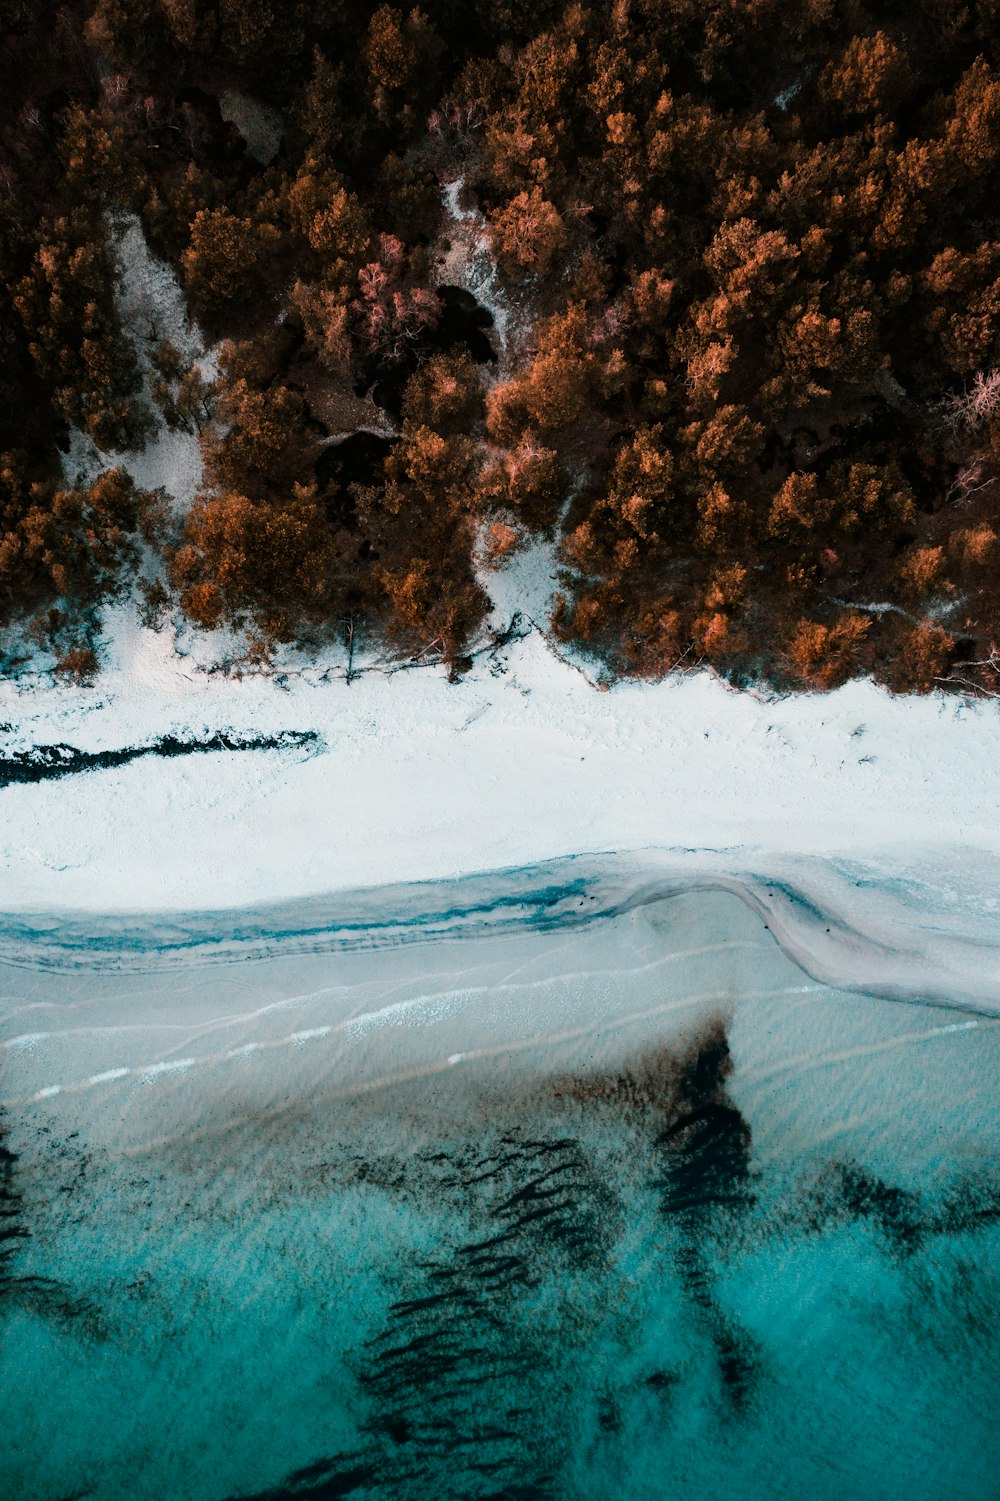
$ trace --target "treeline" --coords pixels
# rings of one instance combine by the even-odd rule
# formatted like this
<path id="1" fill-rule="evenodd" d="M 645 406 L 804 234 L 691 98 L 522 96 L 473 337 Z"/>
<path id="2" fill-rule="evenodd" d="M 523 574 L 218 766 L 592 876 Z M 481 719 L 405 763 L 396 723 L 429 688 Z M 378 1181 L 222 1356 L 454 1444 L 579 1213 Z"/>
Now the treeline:
<path id="1" fill-rule="evenodd" d="M 0 618 L 32 615 L 65 644 L 85 612 L 132 574 L 143 545 L 164 551 L 167 588 L 196 623 L 244 625 L 263 656 L 272 642 L 367 630 L 458 663 L 488 611 L 480 570 L 538 534 L 554 539 L 565 574 L 552 629 L 602 655 L 615 671 L 653 677 L 702 660 L 735 678 L 825 687 L 864 671 L 907 691 L 951 681 L 996 692 L 1000 673 L 1000 208 L 1000 3 L 916 0 L 906 7 L 821 0 L 621 0 L 589 6 L 515 0 L 435 0 L 410 11 L 353 0 L 84 0 L 55 9 L 39 0 L 0 0 L 0 179 Z M 224 350 L 214 393 L 168 344 L 156 350 L 155 416 L 116 313 L 108 215 L 138 212 L 151 247 L 175 267 L 193 314 Z M 178 533 L 118 468 L 86 488 L 63 483 L 60 452 L 76 428 L 109 453 L 142 447 L 158 417 L 202 433 L 206 483 Z M 481 209 L 514 328 L 501 365 L 481 309 L 447 279 L 443 185 L 459 179 L 461 207 Z"/>

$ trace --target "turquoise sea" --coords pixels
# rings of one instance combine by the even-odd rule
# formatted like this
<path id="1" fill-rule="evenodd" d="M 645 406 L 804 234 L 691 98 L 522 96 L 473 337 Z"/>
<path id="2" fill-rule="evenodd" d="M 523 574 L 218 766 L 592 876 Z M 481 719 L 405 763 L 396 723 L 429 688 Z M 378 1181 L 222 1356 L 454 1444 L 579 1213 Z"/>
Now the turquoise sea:
<path id="1" fill-rule="evenodd" d="M 541 921 L 362 940 L 165 959 L 130 940 L 128 963 L 34 960 L 29 949 L 4 968 L 0 1493 L 20 1501 L 338 1497 L 487 1501 L 582 1497 L 687 1501 L 989 1501 L 1000 1493 L 997 1381 L 1000 1360 L 1000 1024 L 990 1016 L 829 988 L 784 957 L 760 918 L 731 893 L 693 891 L 590 918 L 575 897 Z"/>

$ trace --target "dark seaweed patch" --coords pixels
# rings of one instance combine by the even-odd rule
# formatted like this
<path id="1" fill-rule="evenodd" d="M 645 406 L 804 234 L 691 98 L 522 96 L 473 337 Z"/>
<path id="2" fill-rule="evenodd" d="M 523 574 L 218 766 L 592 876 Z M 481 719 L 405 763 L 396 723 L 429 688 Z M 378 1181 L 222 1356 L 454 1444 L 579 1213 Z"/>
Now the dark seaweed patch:
<path id="1" fill-rule="evenodd" d="M 371 1466 L 354 1463 L 346 1456 L 320 1460 L 294 1473 L 282 1485 L 243 1497 L 238 1501 L 291 1501 L 297 1497 L 309 1497 L 311 1501 L 332 1501 L 355 1493 L 375 1480 L 376 1472 Z M 227 1501 L 236 1501 L 235 1497 Z"/>
<path id="2" fill-rule="evenodd" d="M 0 1303 L 15 1304 L 42 1317 L 73 1326 L 73 1332 L 91 1337 L 100 1337 L 104 1332 L 104 1323 L 98 1311 L 89 1300 L 72 1296 L 58 1280 L 30 1273 L 19 1273 L 17 1267 L 17 1252 L 21 1244 L 30 1238 L 22 1193 L 17 1183 L 18 1156 L 6 1145 L 7 1133 L 4 1120 L 0 1115 Z"/>
<path id="3" fill-rule="evenodd" d="M 816 1191 L 817 1200 L 847 1218 L 874 1222 L 896 1254 L 907 1254 L 918 1248 L 928 1227 L 918 1196 L 887 1184 L 880 1177 L 852 1162 L 834 1163 L 824 1172 Z"/>
<path id="4" fill-rule="evenodd" d="M 323 1170 L 328 1182 L 343 1175 L 410 1199 L 415 1182 L 423 1199 L 456 1213 L 472 1232 L 444 1252 L 400 1272 L 400 1292 L 383 1325 L 355 1359 L 357 1385 L 370 1407 L 357 1453 L 337 1459 L 338 1474 L 363 1475 L 365 1496 L 546 1501 L 561 1494 L 558 1480 L 590 1401 L 594 1431 L 609 1443 L 623 1430 L 626 1393 L 603 1384 L 590 1398 L 579 1362 L 600 1325 L 615 1321 L 615 1247 L 626 1225 L 628 1192 L 655 1192 L 681 1232 L 675 1258 L 681 1280 L 712 1337 L 722 1386 L 736 1410 L 748 1401 L 760 1360 L 756 1344 L 717 1304 L 702 1238 L 753 1203 L 748 1187 L 749 1129 L 724 1094 L 731 1065 L 723 1025 L 716 1022 L 689 1050 L 654 1052 L 616 1071 L 561 1078 L 515 1099 L 489 1095 L 480 1102 L 484 1118 L 512 1117 L 538 1124 L 489 1130 L 480 1121 L 478 1146 L 463 1140 L 416 1151 L 406 1159 L 357 1157 Z M 651 1184 L 629 1156 L 616 1171 L 592 1158 L 584 1135 L 596 1114 L 624 1123 L 660 1174 Z M 682 1377 L 662 1367 L 626 1382 L 630 1392 L 644 1385 L 662 1406 Z M 301 1471 L 268 1497 L 328 1494 L 325 1469 L 314 1480 Z M 558 1131 L 561 1120 L 580 1129 Z"/>
<path id="5" fill-rule="evenodd" d="M 748 1186 L 749 1168 L 750 1128 L 737 1109 L 723 1101 L 709 1100 L 683 1116 L 658 1138 L 658 1144 L 668 1161 L 668 1171 L 662 1182 L 665 1209 L 674 1214 L 688 1214 L 724 1204 L 745 1208 L 750 1201 Z"/>
<path id="6" fill-rule="evenodd" d="M 16 1249 L 17 1242 L 28 1234 L 22 1217 L 22 1200 L 16 1184 L 15 1173 L 17 1157 L 6 1145 L 7 1133 L 2 1115 L 0 1115 L 0 1297 L 6 1295 L 10 1277 L 9 1268 Z"/>
<path id="7" fill-rule="evenodd" d="M 887 1251 L 899 1258 L 909 1257 L 935 1237 L 972 1233 L 995 1224 L 1000 1217 L 1000 1184 L 971 1178 L 961 1181 L 936 1205 L 927 1204 L 921 1195 L 886 1183 L 876 1174 L 852 1161 L 828 1164 L 815 1182 L 803 1191 L 798 1201 L 777 1220 L 786 1227 L 820 1233 L 834 1225 L 850 1221 L 867 1223 L 881 1235 Z"/>
<path id="8" fill-rule="evenodd" d="M 462 1220 L 476 1232 L 441 1254 L 401 1272 L 401 1291 L 383 1326 L 356 1358 L 356 1379 L 372 1410 L 362 1424 L 359 1451 L 298 1472 L 252 1501 L 349 1494 L 348 1486 L 363 1488 L 367 1496 L 416 1497 L 452 1501 L 475 1496 L 483 1501 L 550 1501 L 563 1448 L 564 1379 L 558 1369 L 568 1328 L 588 1311 L 566 1307 L 564 1328 L 538 1327 L 528 1312 L 537 1289 L 572 1286 L 575 1272 L 585 1273 L 584 1287 L 595 1289 L 619 1206 L 575 1137 L 534 1135 L 512 1128 L 474 1146 L 459 1144 L 451 1154 L 434 1150 L 416 1155 L 424 1190 L 460 1209 Z M 380 1183 L 398 1180 L 395 1169 L 371 1174 Z"/>
<path id="9" fill-rule="evenodd" d="M 679 1232 L 673 1260 L 687 1296 L 701 1315 L 714 1347 L 720 1381 L 735 1409 L 745 1408 L 761 1369 L 760 1344 L 717 1302 L 710 1250 L 731 1237 L 756 1199 L 751 1186 L 751 1133 L 749 1125 L 729 1099 L 724 1086 L 733 1068 L 724 1028 L 718 1021 L 682 1061 L 677 1083 L 678 1115 L 656 1140 L 662 1172 L 658 1181 L 662 1210 Z"/>
<path id="10" fill-rule="evenodd" d="M 521 1312 L 523 1301 L 542 1280 L 571 1266 L 595 1270 L 605 1245 L 601 1209 L 609 1198 L 575 1139 L 529 1139 L 516 1131 L 498 1136 L 492 1149 L 445 1170 L 444 1181 L 462 1200 L 471 1193 L 479 1206 L 473 1220 L 484 1232 L 423 1267 L 411 1295 L 394 1303 L 387 1323 L 366 1354 L 359 1372 L 360 1386 L 376 1404 L 376 1415 L 365 1427 L 370 1440 L 391 1439 L 379 1466 L 379 1490 L 390 1493 L 452 1495 L 549 1497 L 553 1490 L 556 1453 L 540 1439 L 538 1415 L 545 1407 L 544 1392 L 553 1376 L 553 1351 Z"/>
<path id="11" fill-rule="evenodd" d="M 995 1177 L 984 1180 L 971 1176 L 964 1179 L 945 1199 L 941 1209 L 932 1216 L 928 1233 L 952 1236 L 964 1233 L 973 1233 L 990 1227 L 1000 1221 L 1000 1184 Z"/>
<path id="12" fill-rule="evenodd" d="M 146 744 L 98 752 L 87 752 L 65 744 L 36 746 L 27 751 L 0 758 L 0 787 L 20 783 L 34 783 L 90 771 L 113 768 L 147 756 L 171 757 L 221 751 L 253 751 L 295 748 L 318 745 L 321 739 L 316 731 L 285 731 L 273 736 L 247 736 L 232 732 L 222 732 L 200 739 L 167 735 Z"/>
<path id="13" fill-rule="evenodd" d="M 751 1130 L 725 1091 L 733 1067 L 724 1020 L 716 1016 L 685 1050 L 656 1049 L 615 1072 L 595 1073 L 556 1083 L 556 1098 L 572 1098 L 588 1107 L 613 1111 L 619 1118 L 652 1133 L 655 1170 L 652 1186 L 660 1193 L 661 1208 L 677 1234 L 672 1253 L 680 1281 L 712 1340 L 721 1384 L 736 1409 L 748 1403 L 762 1358 L 758 1342 L 719 1306 L 714 1290 L 713 1253 L 730 1240 L 755 1202 L 751 1171 Z"/>

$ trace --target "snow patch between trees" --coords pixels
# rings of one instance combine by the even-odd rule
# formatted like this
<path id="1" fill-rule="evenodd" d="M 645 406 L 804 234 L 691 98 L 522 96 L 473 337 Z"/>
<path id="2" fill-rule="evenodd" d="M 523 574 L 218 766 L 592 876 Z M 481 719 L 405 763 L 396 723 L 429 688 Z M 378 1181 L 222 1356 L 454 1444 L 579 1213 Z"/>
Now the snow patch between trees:
<path id="1" fill-rule="evenodd" d="M 219 96 L 220 113 L 223 120 L 234 125 L 244 140 L 249 155 L 261 165 L 266 166 L 272 162 L 279 150 L 283 131 L 283 122 L 280 113 L 248 95 L 232 90 L 223 90 Z"/>
<path id="2" fill-rule="evenodd" d="M 493 317 L 500 376 L 508 373 L 512 338 L 516 325 L 515 311 L 504 292 L 492 253 L 486 219 L 480 209 L 462 209 L 461 199 L 465 186 L 464 177 L 460 176 L 443 186 L 443 200 L 445 209 L 444 246 L 438 260 L 438 281 L 440 285 L 458 286 L 470 293 Z"/>
<path id="3" fill-rule="evenodd" d="M 199 366 L 206 381 L 213 381 L 218 374 L 215 349 L 206 349 L 202 334 L 188 313 L 183 293 L 171 268 L 152 254 L 137 215 L 124 213 L 111 225 L 110 238 L 119 273 L 116 301 L 123 327 L 134 344 L 143 378 L 143 397 L 156 419 L 155 435 L 139 453 L 102 452 L 86 435 L 74 429 L 63 468 L 69 483 L 89 482 L 104 470 L 121 464 L 140 488 L 164 491 L 177 515 L 189 509 L 202 478 L 202 461 L 197 434 L 169 428 L 154 403 L 151 392 L 156 373 L 152 356 L 159 343 L 170 341 L 187 364 Z"/>

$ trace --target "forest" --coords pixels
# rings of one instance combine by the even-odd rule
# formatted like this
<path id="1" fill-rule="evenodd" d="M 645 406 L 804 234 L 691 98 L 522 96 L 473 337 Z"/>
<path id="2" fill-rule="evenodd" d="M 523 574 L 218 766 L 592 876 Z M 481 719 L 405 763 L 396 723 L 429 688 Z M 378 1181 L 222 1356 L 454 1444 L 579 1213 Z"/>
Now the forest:
<path id="1" fill-rule="evenodd" d="M 417 8 L 338 0 L 0 0 L 0 622 L 55 651 L 58 671 L 84 677 L 94 666 L 99 607 L 143 578 L 147 610 L 179 610 L 198 627 L 236 626 L 264 664 L 277 643 L 367 639 L 463 668 L 489 614 L 488 572 L 537 538 L 550 542 L 561 580 L 549 631 L 623 675 L 654 679 L 702 663 L 736 682 L 823 690 L 865 673 L 899 691 L 1000 689 L 1000 0 L 912 0 L 904 7 L 853 0 L 533 0 L 426 0 Z M 163 339 L 149 386 L 116 300 L 115 224 L 136 215 L 153 254 L 173 267 L 196 325 L 220 353 L 213 378 Z M 186 515 L 135 484 L 121 464 L 162 424 L 200 435 L 204 479 Z M 460 214 L 480 221 L 509 326 L 502 341 L 490 313 L 449 276 L 450 191 Z M 67 477 L 72 433 L 107 454 L 107 468 L 87 484 Z"/>

